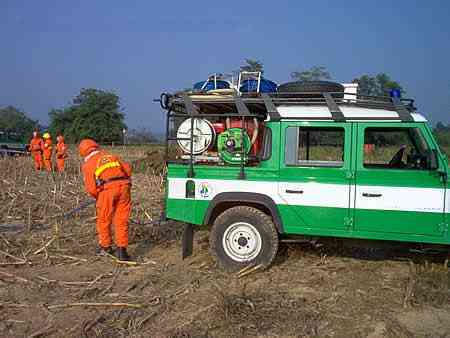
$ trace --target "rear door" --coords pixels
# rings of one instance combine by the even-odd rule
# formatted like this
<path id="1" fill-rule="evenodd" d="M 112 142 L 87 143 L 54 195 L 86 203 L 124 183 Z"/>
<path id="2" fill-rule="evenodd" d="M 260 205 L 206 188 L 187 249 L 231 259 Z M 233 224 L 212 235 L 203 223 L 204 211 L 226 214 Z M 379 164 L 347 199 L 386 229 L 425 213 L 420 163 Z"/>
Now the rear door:
<path id="1" fill-rule="evenodd" d="M 280 180 L 278 192 L 283 204 L 279 206 L 284 215 L 291 215 L 283 220 L 286 232 L 294 233 L 303 229 L 311 229 L 310 233 L 319 233 L 324 230 L 346 230 L 349 224 L 350 202 L 350 187 L 353 183 L 351 171 L 351 123 L 321 122 L 283 122 L 281 135 L 285 137 L 281 141 L 284 146 L 280 167 Z"/>
<path id="2" fill-rule="evenodd" d="M 356 231 L 425 236 L 442 236 L 442 223 L 443 225 L 445 190 L 441 177 L 437 170 L 429 168 L 426 157 L 433 148 L 433 143 L 425 128 L 419 124 L 397 123 L 366 123 L 358 126 L 357 130 L 358 148 L 357 146 L 356 171 L 355 209 L 354 215 L 355 227 Z M 388 239 L 397 239 L 391 235 Z"/>

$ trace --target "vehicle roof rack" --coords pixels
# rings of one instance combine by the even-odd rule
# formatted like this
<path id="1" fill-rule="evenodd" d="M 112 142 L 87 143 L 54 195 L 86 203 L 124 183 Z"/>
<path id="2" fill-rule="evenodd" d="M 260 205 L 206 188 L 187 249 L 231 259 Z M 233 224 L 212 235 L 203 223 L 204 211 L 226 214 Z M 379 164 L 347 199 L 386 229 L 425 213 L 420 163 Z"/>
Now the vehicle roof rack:
<path id="1" fill-rule="evenodd" d="M 263 118 L 268 116 L 272 120 L 280 120 L 279 106 L 326 106 L 331 114 L 331 118 L 324 118 L 340 122 L 351 120 L 392 120 L 404 122 L 410 122 L 415 120 L 410 114 L 415 112 L 414 100 L 394 98 L 386 96 L 369 96 L 350 93 L 336 92 L 323 92 L 267 93 L 239 93 L 231 91 L 227 93 L 222 94 L 212 93 L 179 93 L 174 95 L 168 94 L 162 94 L 161 98 L 162 107 L 177 114 L 227 116 L 255 116 Z M 379 117 L 355 116 L 347 117 L 341 110 L 345 107 L 355 107 L 396 112 L 398 116 Z M 302 116 L 301 119 L 318 119 L 313 116 Z"/>

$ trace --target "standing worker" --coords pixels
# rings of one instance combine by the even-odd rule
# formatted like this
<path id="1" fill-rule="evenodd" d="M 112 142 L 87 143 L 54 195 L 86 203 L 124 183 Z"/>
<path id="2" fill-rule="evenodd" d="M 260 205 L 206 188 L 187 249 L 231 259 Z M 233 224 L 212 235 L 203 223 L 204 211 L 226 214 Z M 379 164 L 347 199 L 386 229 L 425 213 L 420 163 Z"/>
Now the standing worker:
<path id="1" fill-rule="evenodd" d="M 112 254 L 112 249 L 111 224 L 115 225 L 115 240 L 117 248 L 116 256 L 119 260 L 126 261 L 130 260 L 127 250 L 128 244 L 128 223 L 131 210 L 131 198 L 130 194 L 131 180 L 131 167 L 128 163 L 124 162 L 118 157 L 101 150 L 96 142 L 90 139 L 83 139 L 79 145 L 79 151 L 80 155 L 83 159 L 82 170 L 84 178 L 85 189 L 90 195 L 96 199 L 96 206 L 97 218 L 96 223 L 100 255 L 105 253 Z"/>
<path id="2" fill-rule="evenodd" d="M 56 165 L 57 171 L 61 173 L 62 172 L 64 171 L 65 164 L 65 160 L 67 157 L 67 147 L 65 143 L 64 138 L 62 134 L 58 134 L 57 138 L 56 153 Z"/>
<path id="3" fill-rule="evenodd" d="M 43 161 L 45 169 L 49 172 L 53 171 L 52 170 L 52 159 L 53 147 L 52 140 L 50 134 L 47 132 L 43 134 L 44 143 L 43 144 Z"/>
<path id="4" fill-rule="evenodd" d="M 43 167 L 42 150 L 43 152 L 43 140 L 40 136 L 38 132 L 39 131 L 33 131 L 33 136 L 30 142 L 30 151 L 32 155 L 34 161 L 34 165 L 36 170 L 41 170 Z"/>

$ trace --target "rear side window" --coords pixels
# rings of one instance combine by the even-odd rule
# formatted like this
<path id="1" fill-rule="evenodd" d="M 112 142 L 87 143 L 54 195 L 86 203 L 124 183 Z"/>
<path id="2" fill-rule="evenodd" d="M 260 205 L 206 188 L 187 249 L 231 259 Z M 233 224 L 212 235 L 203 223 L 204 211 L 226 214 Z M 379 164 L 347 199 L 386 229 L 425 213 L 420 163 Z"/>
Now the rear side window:
<path id="1" fill-rule="evenodd" d="M 368 168 L 399 169 L 405 169 L 426 170 L 430 167 L 428 160 L 430 152 L 430 148 L 421 132 L 418 128 L 410 127 L 412 128 L 369 128 L 365 129 L 364 138 L 364 167 Z"/>
<path id="2" fill-rule="evenodd" d="M 341 127 L 305 127 L 288 127 L 286 131 L 286 164 L 296 166 L 331 167 L 342 167 L 344 164 L 345 129 Z"/>

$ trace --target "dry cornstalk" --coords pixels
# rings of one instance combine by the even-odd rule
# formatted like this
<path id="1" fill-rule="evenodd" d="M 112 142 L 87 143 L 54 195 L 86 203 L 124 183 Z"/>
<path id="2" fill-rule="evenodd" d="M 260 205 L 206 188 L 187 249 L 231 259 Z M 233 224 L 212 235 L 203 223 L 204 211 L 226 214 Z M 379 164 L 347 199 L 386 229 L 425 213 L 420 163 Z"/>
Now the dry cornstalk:
<path id="1" fill-rule="evenodd" d="M 62 304 L 46 306 L 49 310 L 56 309 L 72 307 L 123 307 L 138 308 L 142 308 L 145 306 L 142 304 L 120 303 L 70 303 L 66 304 Z"/>
<path id="2" fill-rule="evenodd" d="M 50 324 L 45 327 L 31 334 L 28 338 L 33 338 L 42 336 L 51 332 L 55 331 L 55 329 L 52 324 Z"/>
<path id="3" fill-rule="evenodd" d="M 48 279 L 42 276 L 40 276 L 36 277 L 42 280 L 47 283 L 56 283 L 64 285 L 74 286 L 83 285 L 88 285 L 92 283 L 92 281 L 85 281 L 87 282 L 79 281 L 80 282 L 74 281 L 63 281 Z"/>
<path id="4" fill-rule="evenodd" d="M 0 271 L 0 275 L 7 276 L 5 277 L 12 278 L 21 282 L 28 283 L 32 283 L 31 281 L 22 277 L 17 276 L 3 271 Z"/>
<path id="5" fill-rule="evenodd" d="M 0 266 L 10 266 L 19 265 L 23 265 L 27 264 L 27 262 L 23 261 L 24 262 L 0 262 Z M 31 265 L 31 263 L 28 263 L 29 264 Z"/>
<path id="6" fill-rule="evenodd" d="M 242 274 L 246 272 L 248 270 L 254 267 L 256 265 L 252 264 L 250 264 L 246 266 L 239 271 L 237 272 L 236 276 L 238 277 Z"/>
<path id="7" fill-rule="evenodd" d="M 25 264 L 26 262 L 26 260 L 20 258 L 10 254 L 4 251 L 0 250 L 0 253 L 10 258 L 12 258 L 16 260 L 21 263 Z"/>
<path id="8" fill-rule="evenodd" d="M 239 273 L 237 277 L 240 278 L 247 276 L 252 273 L 253 273 L 262 268 L 263 265 L 261 264 L 258 265 L 253 267 L 254 268 L 249 269 L 244 272 L 240 274 Z"/>
<path id="9" fill-rule="evenodd" d="M 47 249 L 47 247 L 48 247 L 55 241 L 56 237 L 52 237 L 52 239 L 51 239 L 42 247 L 34 252 L 33 255 L 36 255 Z"/>

